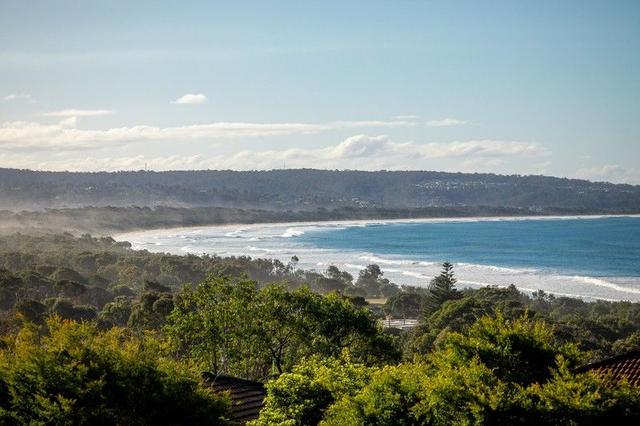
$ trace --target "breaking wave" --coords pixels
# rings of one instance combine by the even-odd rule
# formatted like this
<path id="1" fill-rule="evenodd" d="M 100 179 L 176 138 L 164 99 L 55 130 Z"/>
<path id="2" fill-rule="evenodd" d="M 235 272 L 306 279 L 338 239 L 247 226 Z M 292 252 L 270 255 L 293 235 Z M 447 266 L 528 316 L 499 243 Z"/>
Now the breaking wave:
<path id="1" fill-rule="evenodd" d="M 396 226 L 399 221 L 356 221 L 347 223 L 278 224 L 208 227 L 194 229 L 146 231 L 124 234 L 117 239 L 131 241 L 133 248 L 159 252 L 210 254 L 276 258 L 287 263 L 294 254 L 300 258 L 298 268 L 323 271 L 328 265 L 334 265 L 353 274 L 356 279 L 360 270 L 371 264 L 379 264 L 387 279 L 402 285 L 427 286 L 432 278 L 439 273 L 444 255 L 430 257 L 410 252 L 406 255 L 385 251 L 385 240 L 380 238 L 380 245 L 373 245 L 371 250 L 344 248 L 340 244 L 345 234 L 335 231 L 358 227 L 359 231 L 377 235 L 387 227 Z M 460 287 L 478 287 L 492 285 L 502 287 L 514 284 L 522 291 L 529 292 L 540 290 L 560 296 L 582 297 L 589 300 L 600 299 L 640 301 L 640 277 L 634 275 L 613 277 L 581 270 L 567 271 L 557 268 L 530 266 L 516 266 L 467 261 L 453 263 Z M 469 223 L 473 230 L 483 228 L 481 222 L 518 221 L 531 220 L 526 218 L 474 218 L 470 219 L 439 219 L 404 221 L 408 223 Z M 427 232 L 415 233 L 415 226 L 406 237 L 416 239 L 421 235 L 430 236 Z M 326 244 L 318 245 L 313 237 L 319 235 Z M 551 218 L 534 218 L 539 222 Z M 561 218 L 568 221 L 576 218 Z"/>

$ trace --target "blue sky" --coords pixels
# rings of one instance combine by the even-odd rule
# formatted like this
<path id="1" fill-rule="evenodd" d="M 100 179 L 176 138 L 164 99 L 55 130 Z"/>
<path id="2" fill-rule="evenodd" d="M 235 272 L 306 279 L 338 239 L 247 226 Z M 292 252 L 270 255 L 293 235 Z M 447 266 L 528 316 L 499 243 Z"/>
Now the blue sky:
<path id="1" fill-rule="evenodd" d="M 472 1 L 252 2 L 126 1 L 0 1 L 0 166 L 59 170 L 127 170 L 148 167 L 160 170 L 213 168 L 260 169 L 298 167 L 369 169 L 414 169 L 555 175 L 640 184 L 640 1 Z"/>

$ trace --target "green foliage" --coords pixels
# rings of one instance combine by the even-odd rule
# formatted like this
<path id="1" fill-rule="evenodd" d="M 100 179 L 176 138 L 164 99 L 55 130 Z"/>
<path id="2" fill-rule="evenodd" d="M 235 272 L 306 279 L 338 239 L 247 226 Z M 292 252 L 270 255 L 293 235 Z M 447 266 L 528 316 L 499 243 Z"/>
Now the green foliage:
<path id="1" fill-rule="evenodd" d="M 532 321 L 526 316 L 513 320 L 509 320 L 499 314 L 495 317 L 483 316 L 463 334 L 456 332 L 448 333 L 441 344 L 442 350 L 438 354 L 446 354 L 450 363 L 465 362 L 476 359 L 492 370 L 499 379 L 523 385 L 544 382 L 550 377 L 557 356 L 562 356 L 564 360 L 575 365 L 582 360 L 576 346 L 572 344 L 559 344 L 556 340 L 552 329 L 541 321 Z"/>
<path id="2" fill-rule="evenodd" d="M 288 373 L 284 373 L 267 385 L 268 395 L 265 401 L 265 405 L 258 420 L 251 423 L 252 426 L 280 425 L 295 426 L 310 426 L 315 425 L 322 419 L 324 412 L 336 399 L 345 395 L 353 395 L 366 384 L 370 376 L 376 370 L 360 364 L 352 363 L 346 352 L 339 358 L 323 358 L 316 356 L 303 360 Z"/>
<path id="3" fill-rule="evenodd" d="M 15 338 L 4 337 L 5 345 L 0 348 L 0 424 L 113 425 L 191 424 L 223 424 L 230 403 L 201 384 L 198 374 L 184 363 L 180 364 L 163 357 L 161 343 L 150 336 L 141 339 L 133 338 L 124 329 L 116 328 L 101 333 L 93 324 L 69 322 L 54 318 L 48 321 L 45 330 L 31 326 L 23 328 Z"/>
<path id="4" fill-rule="evenodd" d="M 399 292 L 398 287 L 390 283 L 390 281 L 383 277 L 383 273 L 379 266 L 375 264 L 366 266 L 366 268 L 360 271 L 358 279 L 356 283 L 356 287 L 364 290 L 365 296 L 373 298 L 380 297 L 390 297 Z M 351 294 L 355 296 L 359 294 Z"/>
<path id="5" fill-rule="evenodd" d="M 342 424 L 359 425 L 384 425 L 391 424 L 398 425 L 421 424 L 412 412 L 412 408 L 418 400 L 419 385 L 425 372 L 420 370 L 422 366 L 405 364 L 397 366 L 388 366 L 377 372 L 373 372 L 368 384 L 357 392 L 350 395 L 343 395 L 341 399 L 328 410 L 322 425 L 338 425 Z"/>
<path id="6" fill-rule="evenodd" d="M 336 266 L 330 265 L 323 275 L 315 272 L 307 271 L 304 272 L 304 279 L 305 281 L 313 291 L 320 293 L 343 292 L 347 289 L 353 288 L 353 277 L 348 272 L 340 271 Z"/>
<path id="7" fill-rule="evenodd" d="M 40 235 L 11 234 L 0 237 L 0 269 L 6 268 L 6 273 L 14 273 L 22 271 L 37 271 L 50 287 L 61 280 L 69 283 L 69 292 L 73 291 L 74 285 L 80 292 L 83 288 L 78 286 L 108 288 L 118 286 L 126 286 L 134 290 L 146 290 L 162 292 L 187 282 L 199 282 L 211 274 L 222 274 L 226 271 L 238 276 L 245 275 L 262 285 L 271 282 L 287 280 L 300 284 L 302 279 L 277 260 L 257 259 L 241 257 L 196 256 L 192 255 L 180 256 L 131 250 L 129 243 L 116 241 L 111 238 L 97 238 L 87 235 L 77 238 L 70 234 Z M 0 291 L 4 282 L 14 288 L 22 283 L 3 279 L 0 273 Z M 72 294 L 63 294 L 64 297 L 71 298 Z M 64 290 L 64 283 L 60 290 Z"/>
<path id="8" fill-rule="evenodd" d="M 446 301 L 433 312 L 425 312 L 424 321 L 406 337 L 405 351 L 408 358 L 416 354 L 426 354 L 433 350 L 443 335 L 450 331 L 458 331 L 463 332 L 480 317 L 498 313 L 509 319 L 515 319 L 526 313 L 532 318 L 540 319 L 553 326 L 555 336 L 559 341 L 576 343 L 580 349 L 589 353 L 591 360 L 638 348 L 634 335 L 640 328 L 640 304 L 628 302 L 611 302 L 603 301 L 589 302 L 563 297 L 557 297 L 536 291 L 531 298 L 519 291 L 513 284 L 505 288 L 485 287 L 476 290 L 466 289 L 460 292 L 460 298 Z"/>
<path id="9" fill-rule="evenodd" d="M 415 318 L 419 317 L 423 310 L 424 300 L 424 295 L 412 289 L 404 290 L 388 298 L 384 307 L 385 312 L 397 318 Z"/>
<path id="10" fill-rule="evenodd" d="M 336 356 L 349 347 L 355 359 L 368 363 L 374 363 L 397 359 L 400 355 L 391 337 L 383 333 L 369 311 L 355 306 L 347 299 L 336 294 L 321 296 L 303 287 L 290 292 L 280 285 L 270 285 L 260 291 L 252 281 L 213 276 L 195 287 L 187 287 L 177 297 L 176 308 L 169 317 L 165 330 L 177 354 L 188 354 L 215 372 L 237 375 L 248 378 L 262 378 L 268 376 L 273 368 L 277 374 L 287 371 L 303 356 L 317 354 Z"/>
<path id="11" fill-rule="evenodd" d="M 612 347 L 612 351 L 615 353 L 625 353 L 640 350 L 640 331 L 637 331 L 625 338 L 615 341 Z"/>
<path id="12" fill-rule="evenodd" d="M 132 301 L 128 298 L 123 296 L 119 296 L 114 299 L 114 301 L 105 305 L 99 316 L 99 322 L 105 327 L 112 327 L 117 326 L 122 327 L 126 326 L 131 315 L 132 307 Z"/>
<path id="13" fill-rule="evenodd" d="M 289 288 L 298 288 L 306 279 L 317 292 L 327 292 L 333 289 L 342 290 L 348 286 L 353 287 L 351 275 L 334 267 L 328 269 L 327 275 L 291 270 L 277 260 L 252 259 L 247 257 L 220 258 L 215 256 L 177 256 L 130 250 L 130 244 L 116 242 L 110 238 L 95 238 L 87 235 L 77 238 L 69 234 L 36 236 L 16 234 L 0 237 L 0 314 L 19 313 L 24 320 L 39 322 L 52 314 L 75 320 L 98 320 L 102 328 L 128 325 L 137 330 L 160 329 L 174 306 L 172 291 L 186 282 L 199 282 L 210 273 L 218 274 L 222 271 L 231 271 L 236 276 L 248 276 L 257 281 L 260 287 L 278 280 L 286 281 Z M 38 307 L 35 302 L 46 306 L 44 313 L 31 310 Z M 2 264 L 11 269 L 3 269 Z"/>
<path id="14" fill-rule="evenodd" d="M 131 305 L 131 313 L 128 322 L 129 327 L 139 330 L 156 330 L 161 328 L 164 324 L 166 318 L 173 309 L 174 305 L 173 296 L 169 293 L 161 293 L 151 291 L 142 293 L 137 301 Z"/>
<path id="15" fill-rule="evenodd" d="M 484 317 L 468 329 L 468 334 L 453 332 L 444 337 L 442 346 L 425 358 L 409 363 L 386 367 L 372 374 L 368 384 L 355 393 L 346 393 L 326 410 L 322 425 L 394 425 L 545 424 L 601 424 L 606 421 L 615 424 L 636 424 L 640 419 L 640 389 L 592 373 L 572 374 L 569 360 L 579 358 L 580 354 L 575 348 L 555 343 L 552 330 L 541 322 L 522 317 L 516 320 Z"/>
<path id="16" fill-rule="evenodd" d="M 277 424 L 381 425 L 460 424 L 600 424 L 605 420 L 619 424 L 638 422 L 639 389 L 590 374 L 572 374 L 571 367 L 594 357 L 636 349 L 640 344 L 640 304 L 627 302 L 585 301 L 535 292 L 531 298 L 512 287 L 456 290 L 452 266 L 447 264 L 428 290 L 395 287 L 384 278 L 379 267 L 371 265 L 361 272 L 355 286 L 351 275 L 330 266 L 324 274 L 300 270 L 280 262 L 242 257 L 176 256 L 131 250 L 128 245 L 111 239 L 62 235 L 35 237 L 14 235 L 0 239 L 0 376 L 0 424 L 141 424 L 174 422 L 215 423 L 225 410 L 225 402 L 202 387 L 194 367 L 254 379 L 270 378 L 266 407 L 256 425 Z M 423 322 L 410 334 L 397 330 L 397 336 L 382 331 L 364 296 L 388 296 L 385 311 L 395 316 L 418 317 L 424 312 Z M 404 364 L 399 364 L 399 341 L 405 342 Z M 185 282 L 201 282 L 178 291 L 175 287 Z M 57 316 L 79 322 L 62 322 Z"/>
<path id="17" fill-rule="evenodd" d="M 470 325 L 483 316 L 493 312 L 490 302 L 484 301 L 479 301 L 473 298 L 466 297 L 461 299 L 447 301 L 412 332 L 407 344 L 406 350 L 407 354 L 415 354 L 413 353 L 425 354 L 431 351 L 439 340 L 450 331 L 463 331 Z"/>
<path id="18" fill-rule="evenodd" d="M 196 360 L 204 367 L 215 373 L 233 374 L 248 378 L 255 378 L 265 374 L 270 366 L 271 362 L 257 364 L 256 360 L 264 360 L 266 356 L 264 348 L 256 344 L 256 319 L 253 315 L 257 298 L 257 289 L 254 282 L 246 280 L 233 280 L 222 277 L 211 277 L 195 287 L 187 286 L 177 297 L 174 311 L 169 315 L 165 331 L 176 354 L 190 357 Z"/>
<path id="19" fill-rule="evenodd" d="M 630 425 L 637 424 L 640 420 L 640 389 L 625 382 L 614 382 L 609 378 L 600 376 L 595 373 L 574 374 L 568 369 L 566 364 L 561 364 L 559 368 L 555 371 L 551 380 L 543 385 L 535 384 L 528 389 L 530 397 L 527 401 L 526 409 L 531 411 L 533 417 L 538 419 L 538 424 L 554 425 L 558 424 L 571 425 L 598 425 L 602 424 L 623 425 Z"/>
<path id="20" fill-rule="evenodd" d="M 63 299 L 57 299 L 51 309 L 52 313 L 61 317 L 62 318 L 77 321 L 88 321 L 96 319 L 97 313 L 95 307 L 91 306 L 82 306 L 74 305 L 70 301 Z"/>
<path id="21" fill-rule="evenodd" d="M 440 425 L 463 424 L 486 424 L 492 413 L 501 408 L 501 404 L 505 401 L 506 391 L 505 385 L 499 382 L 489 368 L 475 361 L 455 368 L 448 364 L 413 363 L 386 367 L 373 375 L 368 385 L 363 388 L 354 396 L 345 396 L 329 410 L 323 425 L 340 425 L 344 424 L 357 425 L 416 425 L 431 424 Z"/>

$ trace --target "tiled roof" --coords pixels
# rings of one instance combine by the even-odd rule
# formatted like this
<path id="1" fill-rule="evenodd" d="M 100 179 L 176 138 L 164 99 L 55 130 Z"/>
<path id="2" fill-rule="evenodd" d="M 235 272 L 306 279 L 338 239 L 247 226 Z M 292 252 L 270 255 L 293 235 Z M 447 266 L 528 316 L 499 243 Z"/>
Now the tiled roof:
<path id="1" fill-rule="evenodd" d="M 577 372 L 594 371 L 605 373 L 611 373 L 615 379 L 619 379 L 626 378 L 629 383 L 635 385 L 640 386 L 640 351 L 635 351 L 609 358 L 583 366 L 576 370 Z"/>
<path id="2" fill-rule="evenodd" d="M 204 373 L 203 377 L 206 383 L 211 386 L 217 392 L 221 392 L 228 391 L 232 402 L 232 418 L 241 425 L 250 420 L 257 418 L 263 406 L 263 402 L 266 395 L 266 391 L 262 383 L 224 375 L 214 375 L 210 373 Z"/>

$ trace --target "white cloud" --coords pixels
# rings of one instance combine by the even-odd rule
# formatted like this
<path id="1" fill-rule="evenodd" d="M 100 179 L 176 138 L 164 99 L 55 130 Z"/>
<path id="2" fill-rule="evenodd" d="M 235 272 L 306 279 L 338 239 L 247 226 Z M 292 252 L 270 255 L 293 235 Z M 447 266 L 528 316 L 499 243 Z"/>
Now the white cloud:
<path id="1" fill-rule="evenodd" d="M 467 121 L 454 118 L 445 118 L 443 119 L 427 121 L 426 124 L 429 127 L 450 127 L 463 125 L 467 123 Z"/>
<path id="2" fill-rule="evenodd" d="M 0 125 L 0 149 L 11 150 L 30 150 L 34 151 L 55 149 L 70 150 L 98 149 L 110 144 L 126 144 L 134 142 L 151 141 L 212 140 L 281 136 L 319 133 L 338 129 L 412 126 L 416 123 L 404 121 L 347 121 L 323 123 L 267 123 L 221 122 L 173 127 L 160 127 L 143 125 L 95 130 L 79 129 L 75 127 L 75 121 L 65 120 L 55 124 L 45 124 L 33 122 L 7 122 Z"/>
<path id="3" fill-rule="evenodd" d="M 73 157 L 67 153 L 57 152 L 38 159 L 33 155 L 22 153 L 0 153 L 0 165 L 48 170 L 80 170 L 85 171 L 108 170 L 135 170 L 143 168 L 146 162 L 154 170 L 199 169 L 227 169 L 252 170 L 280 168 L 284 161 L 289 168 L 305 167 L 330 169 L 395 170 L 401 169 L 412 170 L 486 171 L 503 172 L 509 170 L 507 166 L 518 161 L 530 163 L 535 159 L 543 159 L 550 155 L 548 151 L 536 143 L 525 142 L 484 140 L 437 143 L 395 142 L 384 136 L 354 135 L 339 143 L 322 148 L 293 148 L 278 150 L 243 150 L 226 154 L 206 155 L 175 155 L 151 157 L 143 155 L 114 157 L 109 155 Z"/>
<path id="4" fill-rule="evenodd" d="M 59 124 L 61 127 L 68 128 L 75 128 L 77 124 L 77 117 L 73 116 L 68 118 L 67 118 L 60 121 Z"/>
<path id="5" fill-rule="evenodd" d="M 550 153 L 538 144 L 526 142 L 482 140 L 458 142 L 438 143 L 392 142 L 385 136 L 356 135 L 346 139 L 342 143 L 324 148 L 310 149 L 293 148 L 282 150 L 254 151 L 246 150 L 221 159 L 215 166 L 220 168 L 257 169 L 278 168 L 285 160 L 288 167 L 307 167 L 375 170 L 382 169 L 443 169 L 440 160 L 450 160 L 458 169 L 465 160 L 474 158 L 484 160 L 487 166 L 493 167 L 501 165 L 505 162 L 495 160 L 502 158 L 527 158 L 541 156 L 546 156 Z"/>
<path id="6" fill-rule="evenodd" d="M 110 115 L 114 113 L 110 110 L 90 110 L 68 109 L 61 110 L 39 114 L 43 116 L 58 117 L 82 117 L 101 116 Z"/>
<path id="7" fill-rule="evenodd" d="M 616 183 L 640 184 L 640 169 L 636 168 L 626 168 L 619 165 L 610 164 L 598 166 L 581 168 L 576 171 L 575 177 L 595 181 L 606 181 Z"/>
<path id="8" fill-rule="evenodd" d="M 34 103 L 36 99 L 33 99 L 31 95 L 23 93 L 19 93 L 17 94 L 10 94 L 3 97 L 4 102 L 5 101 L 23 101 L 29 103 Z"/>
<path id="9" fill-rule="evenodd" d="M 199 94 L 185 94 L 177 99 L 172 103 L 179 104 L 189 104 L 189 105 L 206 103 L 208 100 L 207 96 L 201 93 Z"/>

